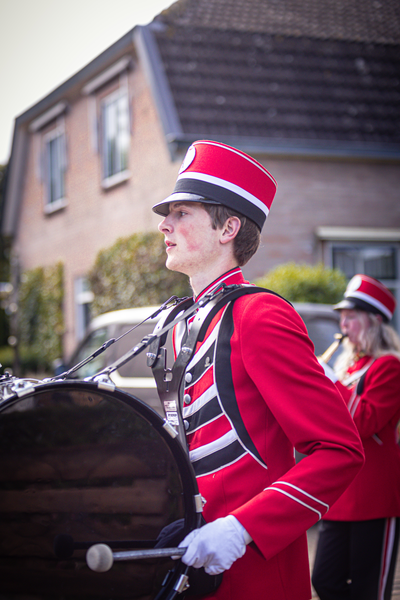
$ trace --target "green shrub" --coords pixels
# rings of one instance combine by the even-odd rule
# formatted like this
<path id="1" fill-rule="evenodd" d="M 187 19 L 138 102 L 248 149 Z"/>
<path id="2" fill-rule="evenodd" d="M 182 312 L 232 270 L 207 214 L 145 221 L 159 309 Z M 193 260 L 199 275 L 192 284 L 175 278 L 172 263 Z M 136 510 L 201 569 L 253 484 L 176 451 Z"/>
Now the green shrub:
<path id="1" fill-rule="evenodd" d="M 0 370 L 2 374 L 6 368 L 7 369 L 12 368 L 14 359 L 14 351 L 12 347 L 10 346 L 3 346 L 1 347 L 0 348 L 0 364 L 3 366 Z"/>
<path id="2" fill-rule="evenodd" d="M 64 327 L 62 310 L 63 290 L 63 268 L 61 263 L 51 267 L 39 267 L 24 273 L 22 279 L 19 294 L 19 309 L 20 313 L 19 324 L 19 348 L 23 370 L 45 370 L 51 368 L 52 361 L 58 357 L 62 356 L 62 336 Z"/>
<path id="3" fill-rule="evenodd" d="M 94 300 L 91 308 L 93 316 L 112 310 L 150 305 L 160 304 L 173 295 L 180 297 L 191 294 L 187 277 L 179 273 L 169 271 L 165 266 L 166 257 L 165 246 L 162 235 L 158 233 L 136 233 L 129 237 L 120 239 L 111 247 L 100 252 L 88 277 L 94 296 Z"/>
<path id="4" fill-rule="evenodd" d="M 321 264 L 316 265 L 300 264 L 291 262 L 277 266 L 262 277 L 254 281 L 255 284 L 273 290 L 292 302 L 302 302 L 323 303 L 332 304 L 338 302 L 342 298 L 346 287 L 347 281 L 346 277 L 340 270 L 328 268 Z"/>
<path id="5" fill-rule="evenodd" d="M 36 350 L 34 346 L 30 347 L 22 347 L 19 351 L 19 357 L 20 371 L 14 373 L 17 377 L 21 377 L 29 375 L 31 376 L 45 373 L 52 374 L 52 368 L 51 361 L 42 359 L 42 357 L 39 358 Z M 1 363 L 0 375 L 7 371 L 13 372 L 14 364 L 14 349 L 10 346 L 2 346 L 0 349 L 0 365 Z"/>

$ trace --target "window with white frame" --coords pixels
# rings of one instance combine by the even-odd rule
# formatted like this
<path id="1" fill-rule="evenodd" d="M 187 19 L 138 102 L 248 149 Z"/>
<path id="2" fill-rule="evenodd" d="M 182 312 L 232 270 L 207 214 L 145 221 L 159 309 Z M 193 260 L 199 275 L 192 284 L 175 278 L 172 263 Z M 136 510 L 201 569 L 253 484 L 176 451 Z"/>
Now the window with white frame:
<path id="1" fill-rule="evenodd" d="M 46 211 L 53 210 L 64 202 L 65 194 L 65 170 L 66 166 L 65 149 L 65 135 L 63 127 L 57 127 L 44 135 L 43 142 L 44 146 L 43 150 L 44 154 L 45 202 Z"/>
<path id="2" fill-rule="evenodd" d="M 101 108 L 102 134 L 102 147 L 103 179 L 106 180 L 112 178 L 126 171 L 128 167 L 128 159 L 130 132 L 129 121 L 129 105 L 127 92 L 123 89 L 119 89 L 103 99 Z"/>
<path id="3" fill-rule="evenodd" d="M 378 245 L 361 244 L 332 243 L 332 265 L 344 272 L 349 279 L 355 274 L 362 273 L 380 280 L 396 281 L 397 277 L 397 272 L 398 248 L 394 245 Z"/>
<path id="4" fill-rule="evenodd" d="M 132 56 L 126 55 L 87 82 L 82 89 L 82 94 L 89 98 L 88 104 L 89 118 L 91 125 L 91 136 L 93 151 L 101 153 L 102 187 L 108 189 L 128 179 L 131 175 L 128 169 L 128 159 L 131 130 L 129 104 L 129 72 L 133 67 Z"/>
<path id="5" fill-rule="evenodd" d="M 34 143 L 37 149 L 37 175 L 43 185 L 44 197 L 44 211 L 50 213 L 66 205 L 65 195 L 65 176 L 67 165 L 65 123 L 65 113 L 67 109 L 67 105 L 66 101 L 60 101 L 34 119 L 29 125 L 29 132 L 34 135 Z"/>

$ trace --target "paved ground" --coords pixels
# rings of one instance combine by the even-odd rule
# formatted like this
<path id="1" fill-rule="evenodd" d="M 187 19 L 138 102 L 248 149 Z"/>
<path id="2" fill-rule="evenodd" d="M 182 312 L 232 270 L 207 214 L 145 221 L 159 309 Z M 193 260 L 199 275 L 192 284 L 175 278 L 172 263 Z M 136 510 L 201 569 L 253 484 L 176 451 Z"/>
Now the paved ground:
<path id="1" fill-rule="evenodd" d="M 318 525 L 309 530 L 307 534 L 308 540 L 310 562 L 311 570 L 314 561 L 315 551 L 318 538 Z M 399 550 L 397 560 L 397 565 L 394 584 L 392 596 L 392 600 L 400 600 L 400 548 Z M 318 597 L 314 589 L 312 598 L 318 599 Z"/>

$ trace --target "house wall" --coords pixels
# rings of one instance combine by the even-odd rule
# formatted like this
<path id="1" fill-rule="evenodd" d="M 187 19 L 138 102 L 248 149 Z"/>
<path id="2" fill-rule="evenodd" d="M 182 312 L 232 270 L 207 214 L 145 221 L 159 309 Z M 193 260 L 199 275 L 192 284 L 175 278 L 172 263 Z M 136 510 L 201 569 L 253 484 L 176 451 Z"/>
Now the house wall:
<path id="1" fill-rule="evenodd" d="M 160 218 L 151 211 L 151 206 L 172 191 L 181 161 L 171 161 L 150 90 L 139 63 L 127 76 L 131 105 L 132 132 L 129 159 L 130 179 L 105 191 L 101 185 L 101 160 L 93 142 L 92 120 L 95 103 L 93 96 L 75 95 L 64 118 L 67 141 L 68 166 L 66 176 L 66 195 L 68 203 L 64 209 L 45 215 L 43 208 L 44 187 L 40 179 L 39 159 L 40 151 L 40 133 L 32 134 L 30 138 L 25 182 L 15 246 L 23 270 L 63 262 L 65 271 L 65 359 L 69 356 L 77 343 L 74 286 L 75 278 L 85 276 L 92 266 L 99 250 L 109 247 L 119 238 L 141 231 L 155 230 Z M 332 160 L 275 159 L 257 156 L 278 181 L 278 191 L 264 229 L 261 248 L 244 269 L 246 278 L 253 280 L 278 264 L 290 261 L 313 263 L 319 258 L 314 229 L 319 226 L 400 227 L 400 167 L 394 164 Z M 100 97 L 112 91 L 119 82 L 113 80 L 94 95 Z"/>
<path id="2" fill-rule="evenodd" d="M 400 228 L 400 165 L 369 162 L 313 160 L 274 160 L 261 158 L 260 160 L 277 180 L 278 186 L 275 199 L 263 230 L 262 243 L 258 252 L 245 267 L 244 272 L 250 280 L 262 275 L 279 264 L 291 261 L 313 263 L 320 259 L 315 231 L 318 226 L 329 226 L 387 228 Z"/>
<path id="3" fill-rule="evenodd" d="M 20 211 L 19 225 L 14 247 L 19 256 L 22 271 L 63 261 L 65 276 L 65 330 L 64 345 L 66 358 L 73 351 L 76 341 L 74 282 L 77 277 L 85 276 L 92 266 L 99 250 L 109 247 L 120 237 L 124 237 L 143 230 L 155 230 L 160 218 L 151 211 L 151 206 L 169 193 L 173 187 L 180 162 L 172 162 L 164 140 L 150 92 L 139 64 L 129 74 L 128 81 L 131 104 L 132 133 L 129 160 L 130 179 L 105 191 L 101 185 L 101 160 L 92 143 L 91 118 L 93 107 L 93 98 L 79 94 L 71 104 L 64 118 L 67 138 L 66 207 L 51 214 L 44 214 L 44 186 L 40 180 L 40 132 L 30 136 L 25 182 Z M 110 82 L 99 94 L 111 92 L 116 82 Z"/>

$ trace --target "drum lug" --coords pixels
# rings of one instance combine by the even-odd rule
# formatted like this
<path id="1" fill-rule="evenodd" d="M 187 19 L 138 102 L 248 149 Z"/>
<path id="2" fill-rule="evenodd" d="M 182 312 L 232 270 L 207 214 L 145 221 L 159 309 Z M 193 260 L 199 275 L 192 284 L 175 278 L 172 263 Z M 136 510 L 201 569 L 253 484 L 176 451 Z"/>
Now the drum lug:
<path id="1" fill-rule="evenodd" d="M 206 501 L 201 494 L 198 494 L 194 496 L 195 503 L 196 513 L 202 513 L 203 511 L 203 507 L 206 502 Z"/>
<path id="2" fill-rule="evenodd" d="M 189 577 L 186 575 L 181 575 L 181 576 L 178 581 L 174 588 L 175 592 L 181 593 L 185 591 L 190 587 L 189 582 Z"/>
<path id="3" fill-rule="evenodd" d="M 103 374 L 96 377 L 92 380 L 96 383 L 98 388 L 107 391 L 114 391 L 116 387 L 115 385 L 107 374 Z M 91 380 L 90 378 L 87 380 Z"/>
<path id="4" fill-rule="evenodd" d="M 12 386 L 12 389 L 17 395 L 20 398 L 27 394 L 32 392 L 34 390 L 34 386 L 31 381 L 18 380 L 15 385 Z"/>
<path id="5" fill-rule="evenodd" d="M 177 436 L 178 434 L 174 427 L 166 420 L 164 420 L 163 424 L 163 428 L 167 431 L 172 438 L 178 437 Z"/>

